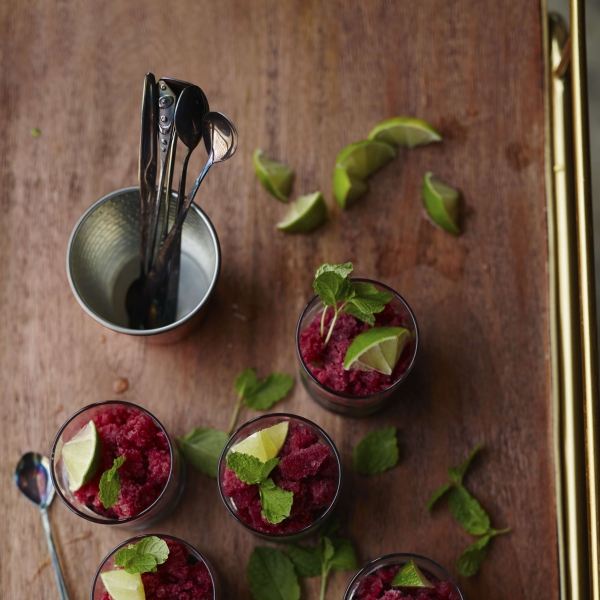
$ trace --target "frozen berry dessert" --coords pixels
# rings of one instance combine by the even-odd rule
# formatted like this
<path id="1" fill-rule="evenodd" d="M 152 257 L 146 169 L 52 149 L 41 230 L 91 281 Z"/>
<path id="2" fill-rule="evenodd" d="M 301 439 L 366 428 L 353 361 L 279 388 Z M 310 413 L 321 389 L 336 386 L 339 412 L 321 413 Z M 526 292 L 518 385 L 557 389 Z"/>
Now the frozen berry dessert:
<path id="1" fill-rule="evenodd" d="M 223 497 L 230 499 L 229 508 L 242 522 L 260 532 L 271 534 L 292 534 L 308 528 L 331 507 L 336 499 L 340 477 L 338 461 L 329 445 L 318 435 L 316 427 L 299 419 L 283 420 L 274 426 L 263 428 L 242 439 L 243 429 L 239 431 L 241 441 L 233 445 L 225 457 L 226 466 L 220 469 L 220 486 Z"/>

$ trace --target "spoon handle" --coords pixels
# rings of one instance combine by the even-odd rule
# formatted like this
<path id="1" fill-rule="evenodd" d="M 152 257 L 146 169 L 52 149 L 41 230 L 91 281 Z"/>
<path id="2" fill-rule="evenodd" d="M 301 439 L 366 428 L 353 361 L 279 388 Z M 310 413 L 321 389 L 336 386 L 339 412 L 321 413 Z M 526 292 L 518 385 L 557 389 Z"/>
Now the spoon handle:
<path id="1" fill-rule="evenodd" d="M 61 600 L 70 600 L 60 566 L 53 539 L 49 520 L 47 510 L 41 509 L 42 522 L 54 570 L 56 580 Z"/>

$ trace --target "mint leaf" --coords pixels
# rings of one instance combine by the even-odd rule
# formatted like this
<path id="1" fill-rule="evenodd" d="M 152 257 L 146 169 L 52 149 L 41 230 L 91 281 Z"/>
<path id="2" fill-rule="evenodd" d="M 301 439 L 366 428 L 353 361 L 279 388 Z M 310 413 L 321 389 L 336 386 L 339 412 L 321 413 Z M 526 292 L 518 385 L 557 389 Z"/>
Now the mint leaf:
<path id="1" fill-rule="evenodd" d="M 429 500 L 426 507 L 426 512 L 431 512 L 431 511 L 438 500 L 442 498 L 453 486 L 453 484 L 449 482 L 445 483 L 439 488 L 433 494 Z"/>
<path id="2" fill-rule="evenodd" d="M 122 466 L 126 459 L 124 456 L 116 458 L 113 462 L 113 467 L 105 471 L 102 475 L 99 484 L 99 498 L 105 509 L 111 508 L 116 504 L 121 486 L 120 476 L 116 470 Z"/>
<path id="3" fill-rule="evenodd" d="M 340 264 L 330 264 L 326 263 L 320 266 L 316 271 L 315 278 L 317 278 L 321 275 L 326 272 L 335 272 L 343 278 L 348 277 L 353 270 L 353 264 L 350 262 L 346 263 Z"/>
<path id="4" fill-rule="evenodd" d="M 353 454 L 353 462 L 355 471 L 364 475 L 370 475 L 382 472 L 395 467 L 399 460 L 399 452 L 397 442 L 395 427 L 391 427 L 373 431 L 365 436 L 356 447 Z"/>
<path id="5" fill-rule="evenodd" d="M 149 554 L 155 557 L 157 564 L 163 564 L 168 559 L 169 553 L 169 548 L 166 542 L 157 536 L 147 536 L 132 547 L 140 554 Z"/>
<path id="6" fill-rule="evenodd" d="M 216 478 L 217 474 L 218 464 L 221 453 L 227 442 L 230 437 L 224 432 L 209 428 L 195 428 L 185 435 L 178 438 L 179 445 L 188 463 L 201 472 L 206 475 Z"/>
<path id="7" fill-rule="evenodd" d="M 272 479 L 267 479 L 261 482 L 259 490 L 260 497 L 260 501 L 262 508 L 261 514 L 269 523 L 276 524 L 281 522 L 290 515 L 294 495 L 293 492 L 284 490 L 276 485 Z"/>
<path id="8" fill-rule="evenodd" d="M 353 571 L 358 569 L 357 557 L 355 549 L 351 541 L 348 539 L 337 538 L 332 540 L 332 544 L 334 549 L 334 553 L 330 560 L 330 567 L 335 571 L 345 571 L 349 570 Z"/>
<path id="9" fill-rule="evenodd" d="M 464 477 L 471 463 L 481 448 L 481 444 L 477 444 L 477 445 L 472 451 L 464 462 L 458 467 L 448 467 L 448 473 L 451 479 L 457 484 L 461 484 Z"/>
<path id="10" fill-rule="evenodd" d="M 377 301 L 384 305 L 388 303 L 392 300 L 392 296 L 386 292 L 378 291 L 376 287 L 370 283 L 358 282 L 353 282 L 353 288 L 355 293 L 355 297 L 366 299 L 376 300 Z"/>
<path id="11" fill-rule="evenodd" d="M 236 452 L 232 452 L 227 455 L 226 459 L 227 467 L 235 472 L 236 476 L 245 483 L 251 485 L 258 484 L 268 477 L 269 473 L 279 464 L 280 458 L 273 458 L 264 463 L 257 458 L 247 454 Z"/>
<path id="12" fill-rule="evenodd" d="M 357 307 L 353 304 L 348 304 L 345 309 L 344 312 L 351 315 L 360 320 L 372 326 L 375 324 L 375 319 L 372 313 L 364 312 Z"/>
<path id="13" fill-rule="evenodd" d="M 34 127 L 30 129 L 30 132 L 33 137 L 40 137 L 41 133 L 39 129 L 35 127 Z"/>
<path id="14" fill-rule="evenodd" d="M 250 557 L 247 569 L 247 578 L 252 596 L 256 600 L 300 600 L 300 588 L 292 561 L 281 550 L 267 547 L 256 547 Z"/>
<path id="15" fill-rule="evenodd" d="M 249 368 L 239 373 L 234 381 L 234 387 L 239 396 L 244 396 L 247 394 L 251 393 L 258 384 L 258 382 L 255 370 L 253 368 Z"/>
<path id="16" fill-rule="evenodd" d="M 276 402 L 286 397 L 293 386 L 294 382 L 294 377 L 281 373 L 271 373 L 265 379 L 243 394 L 245 399 L 245 403 L 250 409 L 263 411 L 270 409 Z"/>
<path id="17" fill-rule="evenodd" d="M 449 505 L 453 515 L 461 524 L 466 531 L 474 535 L 483 535 L 487 533 L 490 528 L 490 519 L 476 499 L 461 485 L 455 487 L 451 492 L 449 498 Z"/>
<path id="18" fill-rule="evenodd" d="M 321 561 L 314 548 L 304 546 L 292 545 L 287 548 L 287 554 L 292 561 L 297 574 L 302 578 L 309 578 L 317 576 L 321 574 Z"/>
<path id="19" fill-rule="evenodd" d="M 352 285 L 350 281 L 344 278 L 337 273 L 331 271 L 323 273 L 313 281 L 313 287 L 325 305 L 332 307 L 337 307 L 338 302 L 347 301 L 353 294 Z"/>
<path id="20" fill-rule="evenodd" d="M 149 536 L 144 538 L 134 545 L 130 545 L 118 551 L 115 555 L 114 561 L 115 565 L 123 567 L 127 573 L 133 574 L 140 573 L 155 572 L 158 564 L 163 564 L 167 559 L 169 555 L 169 548 L 165 541 L 155 536 Z"/>
<path id="21" fill-rule="evenodd" d="M 483 561 L 487 556 L 489 549 L 490 536 L 486 535 L 478 540 L 464 551 L 459 558 L 457 568 L 460 575 L 466 577 L 470 577 L 474 575 L 478 572 Z"/>

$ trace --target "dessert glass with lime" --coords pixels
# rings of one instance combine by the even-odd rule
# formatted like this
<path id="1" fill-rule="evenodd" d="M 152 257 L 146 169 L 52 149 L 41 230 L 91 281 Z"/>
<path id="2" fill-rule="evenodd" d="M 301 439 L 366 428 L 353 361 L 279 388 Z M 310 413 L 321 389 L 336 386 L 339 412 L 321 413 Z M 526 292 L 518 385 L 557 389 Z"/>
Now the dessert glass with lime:
<path id="1" fill-rule="evenodd" d="M 176 506 L 181 498 L 185 484 L 185 467 L 176 445 L 160 422 L 150 413 L 138 405 L 120 401 L 105 401 L 84 407 L 70 417 L 60 429 L 53 443 L 51 454 L 51 476 L 59 497 L 75 514 L 91 522 L 133 529 L 141 529 L 152 526 L 168 515 Z M 109 502 L 104 481 L 111 477 L 110 491 L 113 496 Z"/>
<path id="2" fill-rule="evenodd" d="M 353 284 L 368 284 L 373 286 L 377 292 L 385 292 L 390 298 L 383 311 L 374 315 L 375 323 L 372 327 L 349 314 L 341 314 L 334 322 L 330 337 L 321 334 L 328 331 L 334 318 L 332 308 L 325 305 L 317 294 L 307 303 L 300 316 L 296 331 L 296 345 L 302 383 L 312 398 L 329 410 L 351 416 L 365 416 L 380 410 L 394 397 L 412 369 L 418 352 L 419 340 L 417 321 L 409 305 L 397 292 L 382 283 L 366 279 L 351 278 Z"/>
<path id="3" fill-rule="evenodd" d="M 424 597 L 430 600 L 464 600 L 464 596 L 453 577 L 439 564 L 428 558 L 415 554 L 399 553 L 383 556 L 369 563 L 353 577 L 344 595 L 343 600 L 393 600 L 412 599 Z"/>
<path id="4" fill-rule="evenodd" d="M 168 597 L 179 597 L 179 593 L 194 593 L 193 597 L 203 600 L 216 600 L 220 597 L 216 573 L 206 558 L 192 546 L 183 540 L 169 535 L 159 534 L 147 534 L 129 539 L 115 547 L 104 559 L 96 572 L 91 589 L 91 600 L 151 600 Z M 153 535 L 161 539 L 168 545 L 169 553 L 165 562 L 157 566 L 155 572 L 129 573 L 115 564 L 115 557 L 119 551 L 128 548 Z"/>
<path id="5" fill-rule="evenodd" d="M 336 448 L 330 437 L 314 423 L 302 417 L 281 413 L 261 416 L 244 424 L 231 436 L 220 457 L 218 472 L 218 484 L 221 497 L 230 514 L 243 526 L 253 533 L 269 541 L 284 542 L 296 541 L 312 535 L 322 526 L 332 513 L 338 500 L 342 478 L 341 462 Z M 267 470 L 255 479 L 247 478 L 247 474 L 240 470 L 239 463 L 245 461 Z M 234 464 L 233 458 L 240 459 Z"/>

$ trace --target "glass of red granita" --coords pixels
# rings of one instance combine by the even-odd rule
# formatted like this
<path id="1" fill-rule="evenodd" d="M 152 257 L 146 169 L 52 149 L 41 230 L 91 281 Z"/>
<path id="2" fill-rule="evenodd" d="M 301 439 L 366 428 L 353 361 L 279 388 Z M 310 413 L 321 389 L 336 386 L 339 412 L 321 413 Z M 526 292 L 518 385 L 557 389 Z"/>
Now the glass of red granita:
<path id="1" fill-rule="evenodd" d="M 251 532 L 267 540 L 279 542 L 291 542 L 310 536 L 330 517 L 338 500 L 342 478 L 341 462 L 336 448 L 330 437 L 314 423 L 299 416 L 288 414 L 269 414 L 252 420 L 243 425 L 231 436 L 220 457 L 218 485 L 222 500 L 235 519 Z M 247 483 L 238 477 L 238 473 L 230 468 L 232 455 L 247 451 L 241 448 L 265 432 L 278 430 L 281 435 L 274 435 L 276 448 L 270 447 L 272 460 L 276 465 L 260 484 Z M 288 498 L 288 510 L 273 517 L 264 496 L 269 494 L 269 489 L 265 492 L 263 486 L 269 487 Z M 261 456 L 262 463 L 266 462 L 267 456 Z"/>
<path id="2" fill-rule="evenodd" d="M 453 577 L 441 566 L 432 560 L 419 555 L 400 553 L 383 556 L 367 564 L 362 570 L 357 573 L 350 583 L 342 600 L 464 600 L 464 596 Z M 427 581 L 428 587 L 409 587 L 392 585 L 399 571 L 411 561 L 418 568 Z"/>
<path id="3" fill-rule="evenodd" d="M 60 429 L 54 441 L 51 453 L 51 475 L 56 490 L 61 499 L 73 512 L 91 522 L 134 529 L 142 529 L 156 524 L 173 510 L 181 498 L 185 483 L 185 467 L 176 445 L 160 422 L 150 413 L 138 405 L 120 401 L 103 401 L 83 408 L 70 417 Z M 111 505 L 100 493 L 101 481 L 116 463 L 121 465 L 116 470 L 119 482 Z"/>
<path id="4" fill-rule="evenodd" d="M 326 345 L 321 334 L 321 324 L 324 306 L 318 295 L 313 296 L 300 315 L 296 331 L 296 348 L 301 367 L 300 371 L 301 379 L 310 396 L 325 408 L 351 416 L 366 416 L 382 408 L 396 393 L 414 366 L 419 344 L 419 338 L 417 322 L 411 308 L 399 294 L 384 284 L 366 279 L 352 278 L 352 282 L 370 284 L 379 292 L 385 292 L 392 297 L 382 312 L 375 314 L 375 327 L 388 326 L 405 328 L 411 332 L 411 339 L 405 346 L 391 374 L 387 375 L 376 371 L 345 370 L 344 363 L 346 352 L 355 338 L 372 327 L 349 314 L 338 315 L 331 337 Z M 330 309 L 326 312 L 324 321 L 325 329 L 329 328 L 334 312 Z"/>
<path id="5" fill-rule="evenodd" d="M 192 600 L 219 600 L 218 580 L 215 572 L 205 557 L 185 541 L 172 536 L 161 534 L 148 534 L 132 538 L 115 547 L 104 559 L 100 565 L 95 575 L 91 591 L 91 600 L 115 600 L 106 589 L 101 577 L 105 572 L 122 569 L 115 565 L 115 556 L 119 550 L 135 544 L 146 537 L 153 535 L 165 541 L 169 549 L 169 554 L 165 563 L 156 566 L 156 572 L 148 572 L 140 574 L 146 600 L 152 600 L 182 598 L 188 598 Z"/>

